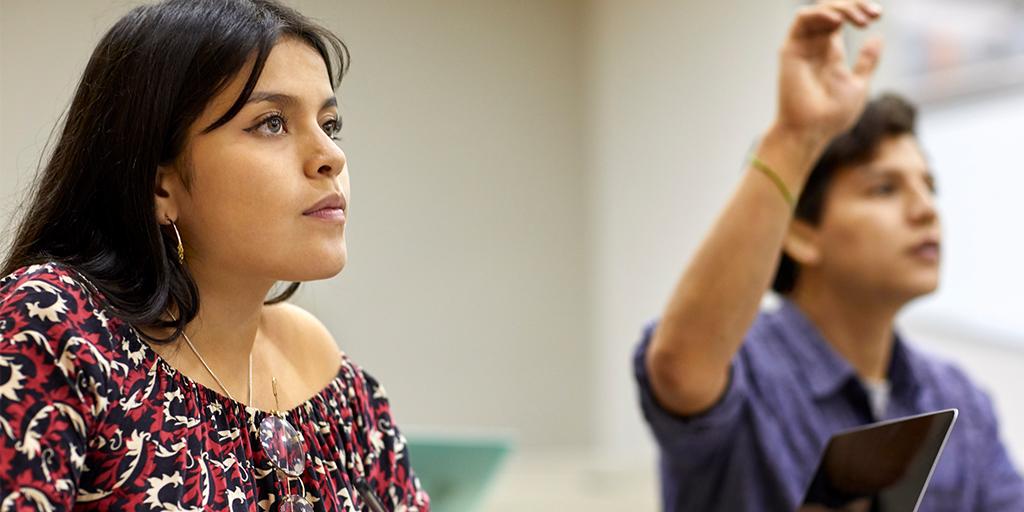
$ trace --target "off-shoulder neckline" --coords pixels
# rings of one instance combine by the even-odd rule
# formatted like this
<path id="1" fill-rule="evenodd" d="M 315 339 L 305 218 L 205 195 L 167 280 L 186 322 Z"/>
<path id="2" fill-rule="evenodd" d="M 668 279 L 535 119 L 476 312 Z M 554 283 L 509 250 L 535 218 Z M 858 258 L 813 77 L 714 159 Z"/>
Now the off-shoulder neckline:
<path id="1" fill-rule="evenodd" d="M 182 372 L 152 349 L 135 326 L 117 316 L 108 306 L 102 293 L 91 281 L 70 265 L 55 261 L 35 265 L 49 267 L 53 270 L 64 271 L 69 274 L 85 292 L 88 299 L 99 299 L 90 301 L 93 308 L 109 319 L 113 319 L 120 325 L 125 326 L 130 337 L 129 341 L 139 345 L 146 356 L 142 360 L 152 362 L 147 370 L 152 371 L 152 366 L 157 366 L 170 377 L 179 379 L 181 384 L 196 389 L 207 403 L 215 402 L 236 412 L 240 411 L 252 418 L 264 417 L 275 412 L 250 406 L 229 397 L 199 382 Z M 343 388 L 351 366 L 344 354 L 339 352 L 339 368 L 334 378 L 314 394 L 291 408 L 279 413 L 291 418 L 297 418 L 300 412 L 312 405 L 327 400 L 336 388 Z M 25 266 L 12 273 L 26 272 L 33 266 Z M 126 336 L 124 332 L 118 335 Z"/>

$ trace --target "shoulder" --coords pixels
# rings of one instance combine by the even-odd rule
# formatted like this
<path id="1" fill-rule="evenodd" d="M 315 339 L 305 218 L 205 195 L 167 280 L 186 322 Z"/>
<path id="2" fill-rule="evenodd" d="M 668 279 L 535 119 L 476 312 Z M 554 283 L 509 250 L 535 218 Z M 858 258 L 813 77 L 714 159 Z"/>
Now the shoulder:
<path id="1" fill-rule="evenodd" d="M 64 298 L 70 298 L 74 295 L 81 295 L 84 289 L 81 283 L 76 279 L 73 271 L 68 267 L 62 264 L 53 262 L 20 267 L 8 275 L 0 277 L 0 303 L 5 304 L 30 297 L 34 298 L 47 294 Z"/>
<path id="2" fill-rule="evenodd" d="M 264 311 L 275 332 L 294 342 L 301 344 L 305 349 L 314 351 L 321 354 L 329 354 L 340 355 L 340 351 L 334 338 L 324 324 L 314 315 L 300 306 L 287 302 L 267 306 Z"/>
<path id="3" fill-rule="evenodd" d="M 319 368 L 326 373 L 328 369 L 333 369 L 333 375 L 341 373 L 344 380 L 356 389 L 357 394 L 367 393 L 367 399 L 382 399 L 386 402 L 386 393 L 382 384 L 369 372 L 349 358 L 323 323 L 314 315 L 300 306 L 286 302 L 269 306 L 265 309 L 270 321 L 279 323 L 281 327 L 275 332 L 279 336 L 283 336 L 284 343 L 294 343 L 299 349 L 291 352 L 299 352 L 303 354 L 302 359 L 306 360 L 307 368 Z"/>
<path id="4" fill-rule="evenodd" d="M 900 342 L 918 379 L 925 380 L 924 384 L 968 392 L 978 391 L 977 387 L 969 375 L 957 364 L 943 355 L 937 354 L 929 350 L 923 350 L 915 343 L 909 342 L 901 336 Z"/>
<path id="5" fill-rule="evenodd" d="M 288 344 L 288 347 L 282 346 L 282 351 L 297 355 L 297 359 L 303 362 L 302 366 L 309 369 L 314 369 L 325 366 L 337 371 L 343 355 L 335 339 L 323 323 L 315 316 L 300 306 L 287 302 L 284 302 L 264 307 L 265 319 L 273 339 L 282 344 Z"/>
<path id="6" fill-rule="evenodd" d="M 960 409 L 963 419 L 969 416 L 973 418 L 995 418 L 990 397 L 961 366 L 943 356 L 919 349 L 917 346 L 904 342 L 903 344 L 914 368 L 915 376 L 921 385 L 927 387 L 934 395 L 939 407 L 954 407 Z"/>
<path id="7" fill-rule="evenodd" d="M 21 389 L 46 390 L 60 395 L 70 389 L 77 396 L 91 405 L 94 415 L 105 409 L 110 397 L 99 395 L 113 389 L 108 383 L 125 376 L 129 369 L 120 356 L 118 337 L 107 325 L 108 319 L 92 299 L 92 295 L 74 270 L 58 262 L 24 267 L 0 279 L 0 365 L 19 371 L 23 378 L 11 380 L 0 387 L 15 386 Z"/>
<path id="8" fill-rule="evenodd" d="M 23 267 L 0 279 L 0 338 L 14 330 L 45 333 L 53 331 L 98 332 L 106 330 L 106 319 L 101 309 L 97 307 L 89 290 L 71 268 L 56 262 Z"/>

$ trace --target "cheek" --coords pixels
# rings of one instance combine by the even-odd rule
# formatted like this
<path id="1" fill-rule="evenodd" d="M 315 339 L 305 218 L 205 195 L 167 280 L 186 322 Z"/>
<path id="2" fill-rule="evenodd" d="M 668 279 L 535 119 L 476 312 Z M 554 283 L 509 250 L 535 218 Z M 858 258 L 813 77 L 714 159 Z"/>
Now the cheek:
<path id="1" fill-rule="evenodd" d="M 193 193 L 196 230 L 201 231 L 201 238 L 208 241 L 209 249 L 222 251 L 232 248 L 250 249 L 255 246 L 267 247 L 267 241 L 280 239 L 282 233 L 286 233 L 294 216 L 301 213 L 301 207 L 288 199 L 295 197 L 296 180 L 287 179 L 287 163 L 272 155 L 253 152 L 234 152 L 225 150 L 215 158 L 197 162 Z"/>
<path id="2" fill-rule="evenodd" d="M 847 265 L 872 264 L 889 259 L 902 248 L 902 227 L 900 214 L 888 205 L 872 204 L 866 201 L 848 204 L 830 213 L 823 221 L 821 233 L 823 260 L 843 262 Z"/>

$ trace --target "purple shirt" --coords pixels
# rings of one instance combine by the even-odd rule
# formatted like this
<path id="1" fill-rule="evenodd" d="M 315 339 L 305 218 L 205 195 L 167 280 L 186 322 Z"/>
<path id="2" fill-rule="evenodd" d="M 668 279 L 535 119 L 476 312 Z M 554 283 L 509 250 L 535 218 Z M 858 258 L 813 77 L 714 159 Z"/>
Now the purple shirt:
<path id="1" fill-rule="evenodd" d="M 957 367 L 912 349 L 897 334 L 888 376 L 892 389 L 885 417 L 874 419 L 866 392 L 850 364 L 831 348 L 814 326 L 794 304 L 784 300 L 779 311 L 760 313 L 732 363 L 729 386 L 721 399 L 708 412 L 685 418 L 663 409 L 654 399 L 643 360 L 655 326 L 648 326 L 634 357 L 634 371 L 639 384 L 641 407 L 659 446 L 663 506 L 665 511 L 792 512 L 798 507 L 829 437 L 837 431 L 883 419 L 888 419 L 948 408 L 959 408 L 960 415 L 935 470 L 919 510 L 923 512 L 1024 512 L 1024 482 L 1010 461 L 1000 438 L 991 402 Z"/>

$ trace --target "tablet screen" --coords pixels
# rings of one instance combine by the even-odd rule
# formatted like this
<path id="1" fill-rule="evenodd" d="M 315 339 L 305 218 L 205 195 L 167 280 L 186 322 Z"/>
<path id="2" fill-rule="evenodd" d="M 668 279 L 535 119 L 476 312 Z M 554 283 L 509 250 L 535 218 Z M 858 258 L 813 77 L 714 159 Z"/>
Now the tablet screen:
<path id="1" fill-rule="evenodd" d="M 956 408 L 878 423 L 838 433 L 831 438 L 823 454 L 799 512 L 912 512 L 917 509 L 934 467 L 958 414 Z"/>

